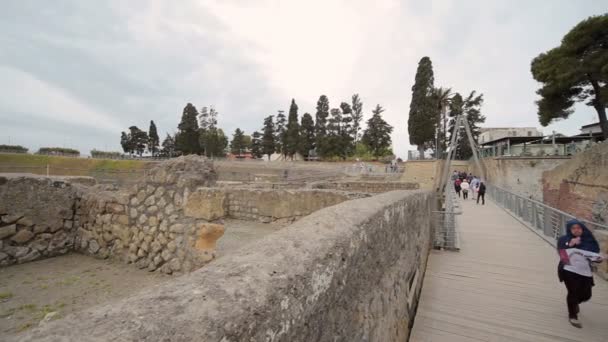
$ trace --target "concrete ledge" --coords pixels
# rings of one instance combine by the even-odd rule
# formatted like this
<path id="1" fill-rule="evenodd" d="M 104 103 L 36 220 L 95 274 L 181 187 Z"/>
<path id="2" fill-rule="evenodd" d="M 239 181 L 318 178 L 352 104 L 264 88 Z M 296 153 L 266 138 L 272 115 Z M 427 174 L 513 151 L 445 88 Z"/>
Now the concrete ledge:
<path id="1" fill-rule="evenodd" d="M 35 329 L 22 337 L 21 341 L 225 341 L 394 341 L 407 339 L 431 242 L 431 213 L 435 201 L 432 193 L 423 191 L 393 191 L 373 197 L 350 201 L 320 210 L 288 227 L 242 248 L 231 255 L 218 259 L 201 269 L 154 288 L 147 289 L 128 299 L 84 311 Z"/>

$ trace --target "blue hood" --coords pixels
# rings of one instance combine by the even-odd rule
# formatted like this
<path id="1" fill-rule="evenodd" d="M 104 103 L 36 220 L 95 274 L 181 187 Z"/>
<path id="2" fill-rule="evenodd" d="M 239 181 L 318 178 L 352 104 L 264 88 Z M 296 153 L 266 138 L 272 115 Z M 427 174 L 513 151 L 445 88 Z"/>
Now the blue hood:
<path id="1" fill-rule="evenodd" d="M 571 219 L 566 224 L 566 235 L 559 239 L 565 242 L 569 241 L 574 237 L 571 232 L 570 228 L 574 225 L 577 224 L 581 226 L 583 230 L 583 234 L 581 236 L 581 243 L 576 248 L 592 252 L 599 253 L 600 251 L 599 245 L 597 241 L 591 232 L 586 226 L 585 224 L 576 219 Z"/>

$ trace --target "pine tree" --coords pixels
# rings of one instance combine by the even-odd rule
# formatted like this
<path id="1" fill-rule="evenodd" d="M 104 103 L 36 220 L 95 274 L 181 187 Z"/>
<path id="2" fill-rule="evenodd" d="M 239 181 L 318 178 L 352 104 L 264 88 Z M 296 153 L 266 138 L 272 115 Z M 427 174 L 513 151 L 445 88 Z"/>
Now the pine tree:
<path id="1" fill-rule="evenodd" d="M 343 148 L 344 148 L 342 139 L 343 135 L 342 130 L 342 111 L 338 108 L 332 108 L 330 111 L 330 116 L 328 120 L 327 127 L 327 146 L 326 153 L 328 157 L 333 157 L 338 156 L 343 157 Z"/>
<path id="2" fill-rule="evenodd" d="M 342 156 L 344 159 L 348 156 L 353 155 L 355 147 L 353 141 L 354 143 L 353 119 L 352 114 L 353 112 L 351 106 L 347 102 L 342 102 L 340 106 L 342 112 L 341 135 L 340 143 L 342 150 Z"/>
<path id="3" fill-rule="evenodd" d="M 225 150 L 228 145 L 228 139 L 225 135 L 222 129 L 216 128 L 218 127 L 214 127 L 206 130 L 203 135 L 202 139 L 205 143 L 206 148 L 205 149 L 206 156 L 211 158 L 216 157 L 223 157 L 225 154 Z"/>
<path id="4" fill-rule="evenodd" d="M 148 136 L 146 132 L 141 130 L 136 126 L 129 127 L 130 133 L 130 140 L 132 151 L 136 153 L 141 157 L 146 149 L 146 145 L 148 141 Z"/>
<path id="5" fill-rule="evenodd" d="M 276 138 L 276 134 L 274 125 L 273 114 L 264 119 L 264 123 L 262 139 L 262 153 L 267 155 L 269 161 L 271 156 L 271 155 L 275 153 L 276 149 L 276 144 L 275 140 Z"/>
<path id="6" fill-rule="evenodd" d="M 154 158 L 157 155 L 159 147 L 159 143 L 160 141 L 154 121 L 150 121 L 150 124 L 148 134 L 148 140 L 147 144 L 148 150 Z"/>
<path id="7" fill-rule="evenodd" d="M 283 111 L 279 110 L 276 118 L 275 129 L 275 152 L 283 155 L 284 157 L 286 154 L 285 148 L 286 136 L 286 118 Z"/>
<path id="8" fill-rule="evenodd" d="M 175 141 L 174 137 L 170 135 L 169 136 L 168 132 L 166 137 L 162 143 L 162 155 L 170 158 L 174 156 L 175 154 Z"/>
<path id="9" fill-rule="evenodd" d="M 391 134 L 394 128 L 384 120 L 381 115 L 385 110 L 378 104 L 372 113 L 373 113 L 372 117 L 367 122 L 367 126 L 362 137 L 362 143 L 365 144 L 376 158 L 393 153 L 390 151 L 391 141 Z"/>
<path id="10" fill-rule="evenodd" d="M 356 145 L 360 137 L 361 123 L 363 117 L 363 105 L 358 94 L 354 94 L 352 97 L 352 121 L 353 139 Z"/>
<path id="11" fill-rule="evenodd" d="M 287 125 L 285 135 L 285 154 L 293 160 L 294 155 L 298 152 L 298 145 L 300 132 L 298 118 L 298 107 L 293 98 L 292 100 L 289 112 Z"/>
<path id="12" fill-rule="evenodd" d="M 256 131 L 252 134 L 251 145 L 251 153 L 253 157 L 257 159 L 262 158 L 263 154 L 262 141 L 262 135 L 260 132 Z"/>
<path id="13" fill-rule="evenodd" d="M 317 103 L 315 119 L 315 143 L 317 155 L 323 157 L 327 157 L 330 147 L 328 142 L 327 131 L 327 119 L 329 115 L 329 111 L 330 107 L 328 98 L 324 95 L 321 95 Z"/>
<path id="14" fill-rule="evenodd" d="M 231 152 L 231 153 L 240 157 L 242 153 L 243 153 L 245 149 L 245 145 L 244 132 L 238 128 L 237 128 L 233 134 L 233 138 L 230 144 Z"/>
<path id="15" fill-rule="evenodd" d="M 434 88 L 434 79 L 431 59 L 425 56 L 419 62 L 415 78 L 415 83 L 412 88 L 412 95 L 408 123 L 408 128 L 410 144 L 417 145 L 421 158 L 424 158 L 424 152 L 426 148 L 434 143 L 436 124 L 437 109 L 433 102 L 432 95 Z"/>
<path id="16" fill-rule="evenodd" d="M 310 153 L 315 147 L 315 124 L 312 117 L 309 113 L 305 113 L 301 118 L 300 133 L 300 138 L 298 146 L 298 150 L 301 155 L 306 159 L 309 157 Z"/>
<path id="17" fill-rule="evenodd" d="M 131 154 L 132 152 L 129 135 L 127 135 L 127 133 L 123 131 L 122 133 L 121 131 L 121 143 L 120 141 L 123 151 L 126 153 Z"/>
<path id="18" fill-rule="evenodd" d="M 178 132 L 176 138 L 176 149 L 183 154 L 195 154 L 200 153 L 199 135 L 198 116 L 198 112 L 194 106 L 189 102 L 184 109 L 183 112 L 181 121 L 178 126 Z"/>
<path id="19" fill-rule="evenodd" d="M 463 99 L 459 93 L 455 93 L 450 104 L 450 114 L 451 118 L 449 126 L 449 136 L 450 140 L 454 133 L 455 127 L 456 116 L 460 114 L 466 114 L 465 118 L 467 119 L 475 145 L 477 144 L 478 138 L 481 133 L 478 123 L 484 123 L 486 119 L 484 115 L 481 114 L 481 107 L 483 104 L 483 94 L 476 95 L 476 91 L 472 91 L 466 99 Z M 467 160 L 472 157 L 472 150 L 465 129 L 461 127 L 458 128 L 457 144 L 455 152 L 455 158 L 461 160 Z"/>
<path id="20" fill-rule="evenodd" d="M 199 128 L 203 130 L 203 131 L 208 129 L 210 125 L 210 116 L 208 107 L 204 106 L 203 106 L 200 111 L 199 118 L 198 116 L 199 122 Z"/>

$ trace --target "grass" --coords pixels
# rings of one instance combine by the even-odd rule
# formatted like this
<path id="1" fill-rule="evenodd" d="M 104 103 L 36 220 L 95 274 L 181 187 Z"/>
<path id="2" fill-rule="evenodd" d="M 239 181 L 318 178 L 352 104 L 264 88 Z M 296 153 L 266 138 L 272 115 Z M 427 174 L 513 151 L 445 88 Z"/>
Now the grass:
<path id="1" fill-rule="evenodd" d="M 4 300 L 9 299 L 13 297 L 13 294 L 10 292 L 0 292 L 0 300 Z"/>
<path id="2" fill-rule="evenodd" d="M 28 322 L 21 325 L 17 328 L 17 332 L 21 332 L 26 330 L 32 327 L 34 325 L 30 322 Z"/>

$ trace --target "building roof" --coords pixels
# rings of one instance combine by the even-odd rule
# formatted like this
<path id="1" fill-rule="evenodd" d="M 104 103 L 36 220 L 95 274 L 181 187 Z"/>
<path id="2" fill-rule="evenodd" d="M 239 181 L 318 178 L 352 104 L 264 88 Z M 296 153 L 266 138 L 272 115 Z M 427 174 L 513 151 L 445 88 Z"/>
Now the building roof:
<path id="1" fill-rule="evenodd" d="M 596 126 L 598 126 L 601 124 L 598 122 L 590 124 L 586 125 L 583 125 L 581 128 L 581 129 L 588 128 Z"/>
<path id="2" fill-rule="evenodd" d="M 481 127 L 480 130 L 482 132 L 498 130 L 505 130 L 524 129 L 530 129 L 539 130 L 535 127 Z"/>
<path id="3" fill-rule="evenodd" d="M 487 145 L 493 145 L 500 142 L 504 142 L 508 141 L 512 144 L 526 143 L 538 140 L 543 139 L 543 136 L 508 136 L 482 143 L 480 145 L 484 146 Z"/>

